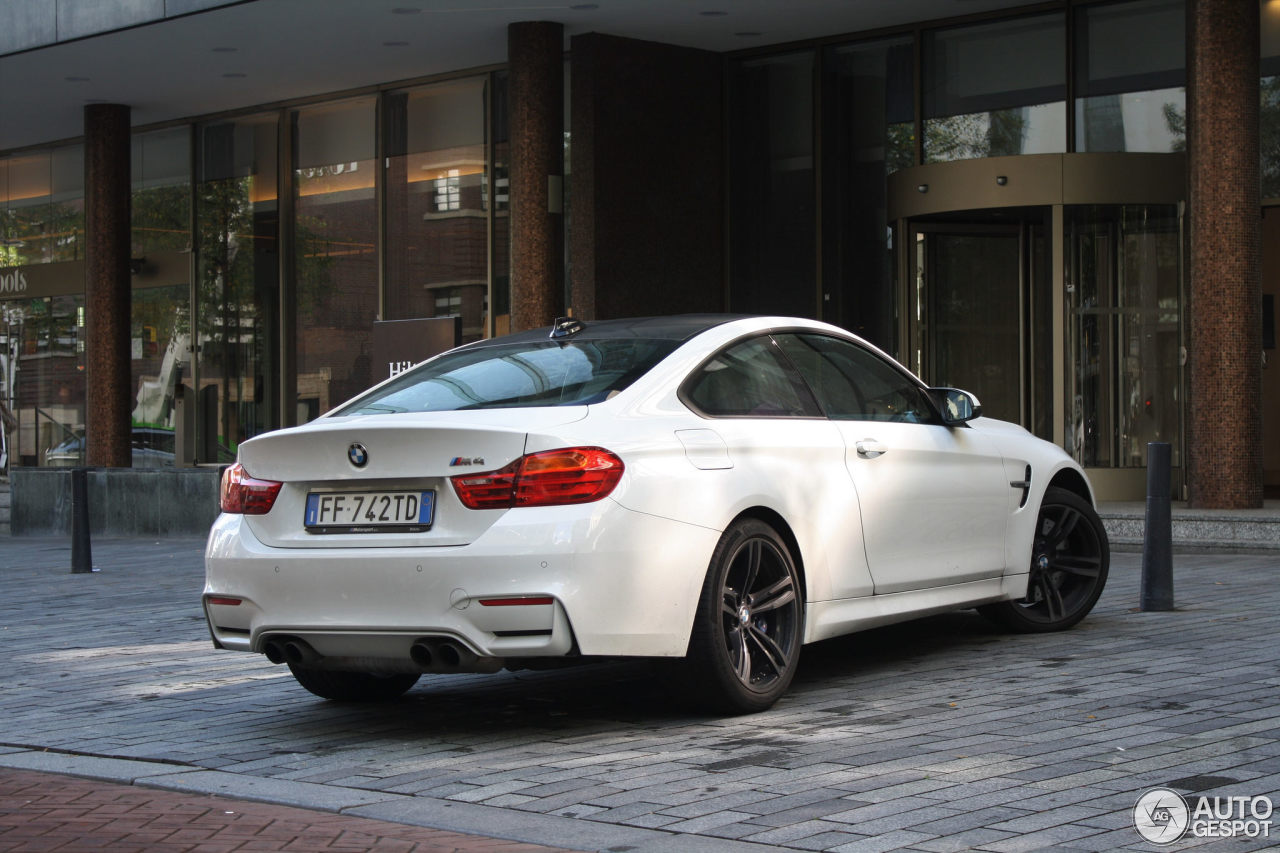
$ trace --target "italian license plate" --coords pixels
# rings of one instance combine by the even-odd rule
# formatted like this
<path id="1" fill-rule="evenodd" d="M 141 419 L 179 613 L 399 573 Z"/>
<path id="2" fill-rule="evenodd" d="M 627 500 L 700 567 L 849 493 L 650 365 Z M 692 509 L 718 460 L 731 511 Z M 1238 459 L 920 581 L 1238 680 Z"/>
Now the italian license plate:
<path id="1" fill-rule="evenodd" d="M 305 529 L 311 533 L 421 532 L 430 529 L 433 519 L 434 491 L 355 492 L 311 493 L 307 496 L 304 518 Z"/>

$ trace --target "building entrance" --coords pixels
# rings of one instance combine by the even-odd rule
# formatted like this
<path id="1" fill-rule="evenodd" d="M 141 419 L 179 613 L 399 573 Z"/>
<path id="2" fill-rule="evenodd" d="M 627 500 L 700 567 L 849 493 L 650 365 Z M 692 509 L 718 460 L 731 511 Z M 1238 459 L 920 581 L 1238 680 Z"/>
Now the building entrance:
<path id="1" fill-rule="evenodd" d="M 911 261 L 913 367 L 933 385 L 962 387 L 978 396 L 987 415 L 1020 424 L 1045 438 L 1052 438 L 1047 394 L 1048 372 L 1040 368 L 1050 362 L 1047 344 L 1048 299 L 1044 233 L 1047 211 L 1035 209 L 918 220 L 911 222 L 909 243 L 914 249 Z"/>
<path id="2" fill-rule="evenodd" d="M 1137 500 L 1145 494 L 1146 444 L 1159 440 L 1172 445 L 1174 491 L 1180 491 L 1184 480 L 1185 346 L 1183 316 L 1183 162 L 1180 155 L 1108 154 L 1062 154 L 991 158 L 932 164 L 900 170 L 889 177 L 889 213 L 895 229 L 899 357 L 929 384 L 959 387 L 976 393 L 988 415 L 1016 423 L 1059 445 L 1086 467 L 1100 499 Z"/>

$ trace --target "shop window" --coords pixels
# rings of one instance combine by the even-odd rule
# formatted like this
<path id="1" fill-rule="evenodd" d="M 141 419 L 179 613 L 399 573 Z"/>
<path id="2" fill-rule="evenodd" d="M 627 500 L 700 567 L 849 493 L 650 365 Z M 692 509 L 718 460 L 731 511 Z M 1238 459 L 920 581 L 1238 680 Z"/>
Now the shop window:
<path id="1" fill-rule="evenodd" d="M 294 181 L 293 263 L 297 333 L 297 419 L 302 420 L 314 410 L 324 412 L 367 388 L 376 381 L 371 369 L 372 327 L 378 316 L 377 214 L 375 188 L 375 99 L 362 99 L 316 106 L 293 111 Z"/>
<path id="2" fill-rule="evenodd" d="M 383 102 L 385 158 L 385 320 L 461 315 L 463 341 L 477 340 L 488 333 L 487 295 L 489 276 L 490 204 L 506 202 L 505 177 L 496 194 L 491 193 L 487 156 L 485 111 L 488 103 L 488 78 L 480 77 L 445 82 L 386 94 Z M 481 289 L 486 298 L 457 299 L 441 296 L 463 286 Z"/>
<path id="3" fill-rule="evenodd" d="M 1261 8 L 1261 67 L 1259 124 L 1260 134 L 1260 197 L 1267 200 L 1280 200 L 1280 3 L 1262 1 Z"/>
<path id="4" fill-rule="evenodd" d="M 1076 10 L 1075 53 L 1075 143 L 1077 151 L 1167 152 L 1185 150 L 1185 3 L 1181 0 L 1139 0 L 1132 2 L 1082 7 Z"/>
<path id="5" fill-rule="evenodd" d="M 893 262 L 887 208 L 887 174 L 914 165 L 914 40 L 908 36 L 827 48 L 823 63 L 823 182 L 839 191 L 823 193 L 823 280 L 822 319 L 844 326 L 888 350 L 894 349 L 893 296 Z"/>
<path id="6" fill-rule="evenodd" d="M 16 155 L 0 161 L 4 175 L 3 194 L 0 198 L 0 267 L 82 259 L 84 229 L 83 146 L 77 144 Z"/>
<path id="7" fill-rule="evenodd" d="M 741 61 L 732 66 L 729 77 L 729 135 L 735 142 L 729 156 L 729 208 L 732 212 L 729 254 L 731 288 L 729 299 L 731 311 L 818 317 L 816 294 L 816 213 L 813 123 L 814 113 L 813 82 L 815 55 L 810 51 Z"/>
<path id="8" fill-rule="evenodd" d="M 190 217 L 191 213 L 191 135 L 189 127 L 183 126 L 133 135 L 132 139 L 131 190 L 132 220 L 132 256 L 141 258 L 155 252 L 185 252 L 191 249 Z"/>
<path id="9" fill-rule="evenodd" d="M 1062 152 L 1066 150 L 1066 113 L 1065 16 L 1055 13 L 925 32 L 924 37 L 923 122 L 925 163 L 996 156 Z"/>
<path id="10" fill-rule="evenodd" d="M 1180 465 L 1182 422 L 1180 300 L 1181 249 L 1177 214 L 1174 206 L 1132 205 L 1128 206 L 1084 206 L 1068 208 L 1067 269 L 1072 402 L 1067 413 L 1067 448 L 1082 465 L 1096 467 L 1143 467 L 1146 463 L 1146 444 L 1154 440 L 1172 444 L 1173 465 Z"/>
<path id="11" fill-rule="evenodd" d="M 190 379 L 183 378 L 192 403 L 198 397 L 202 414 L 197 441 L 199 462 L 214 462 L 234 453 L 240 441 L 281 425 L 279 414 L 279 303 L 278 116 L 271 113 L 202 125 L 197 128 L 196 223 L 198 240 L 195 323 L 193 331 L 199 354 Z M 211 416 L 204 410 L 211 405 L 217 412 Z"/>

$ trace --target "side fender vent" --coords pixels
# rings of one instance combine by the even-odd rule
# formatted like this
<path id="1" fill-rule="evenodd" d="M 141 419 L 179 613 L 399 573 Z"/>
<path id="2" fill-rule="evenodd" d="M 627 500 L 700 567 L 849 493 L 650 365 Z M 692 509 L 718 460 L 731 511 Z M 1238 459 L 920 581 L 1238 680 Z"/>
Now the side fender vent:
<path id="1" fill-rule="evenodd" d="M 1029 463 L 1025 467 L 1024 478 L 1020 481 L 1011 481 L 1010 486 L 1016 489 L 1020 489 L 1022 493 L 1019 505 L 1020 510 L 1026 506 L 1029 496 L 1032 480 L 1032 469 Z"/>

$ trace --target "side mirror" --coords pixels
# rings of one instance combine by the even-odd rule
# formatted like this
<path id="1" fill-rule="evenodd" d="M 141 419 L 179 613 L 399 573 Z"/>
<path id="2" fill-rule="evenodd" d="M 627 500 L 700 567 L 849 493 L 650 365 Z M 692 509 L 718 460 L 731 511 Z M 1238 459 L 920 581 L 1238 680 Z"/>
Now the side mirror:
<path id="1" fill-rule="evenodd" d="M 930 391 L 942 415 L 944 423 L 949 426 L 959 425 L 982 416 L 981 405 L 975 396 L 962 390 L 951 388 L 937 388 Z"/>

